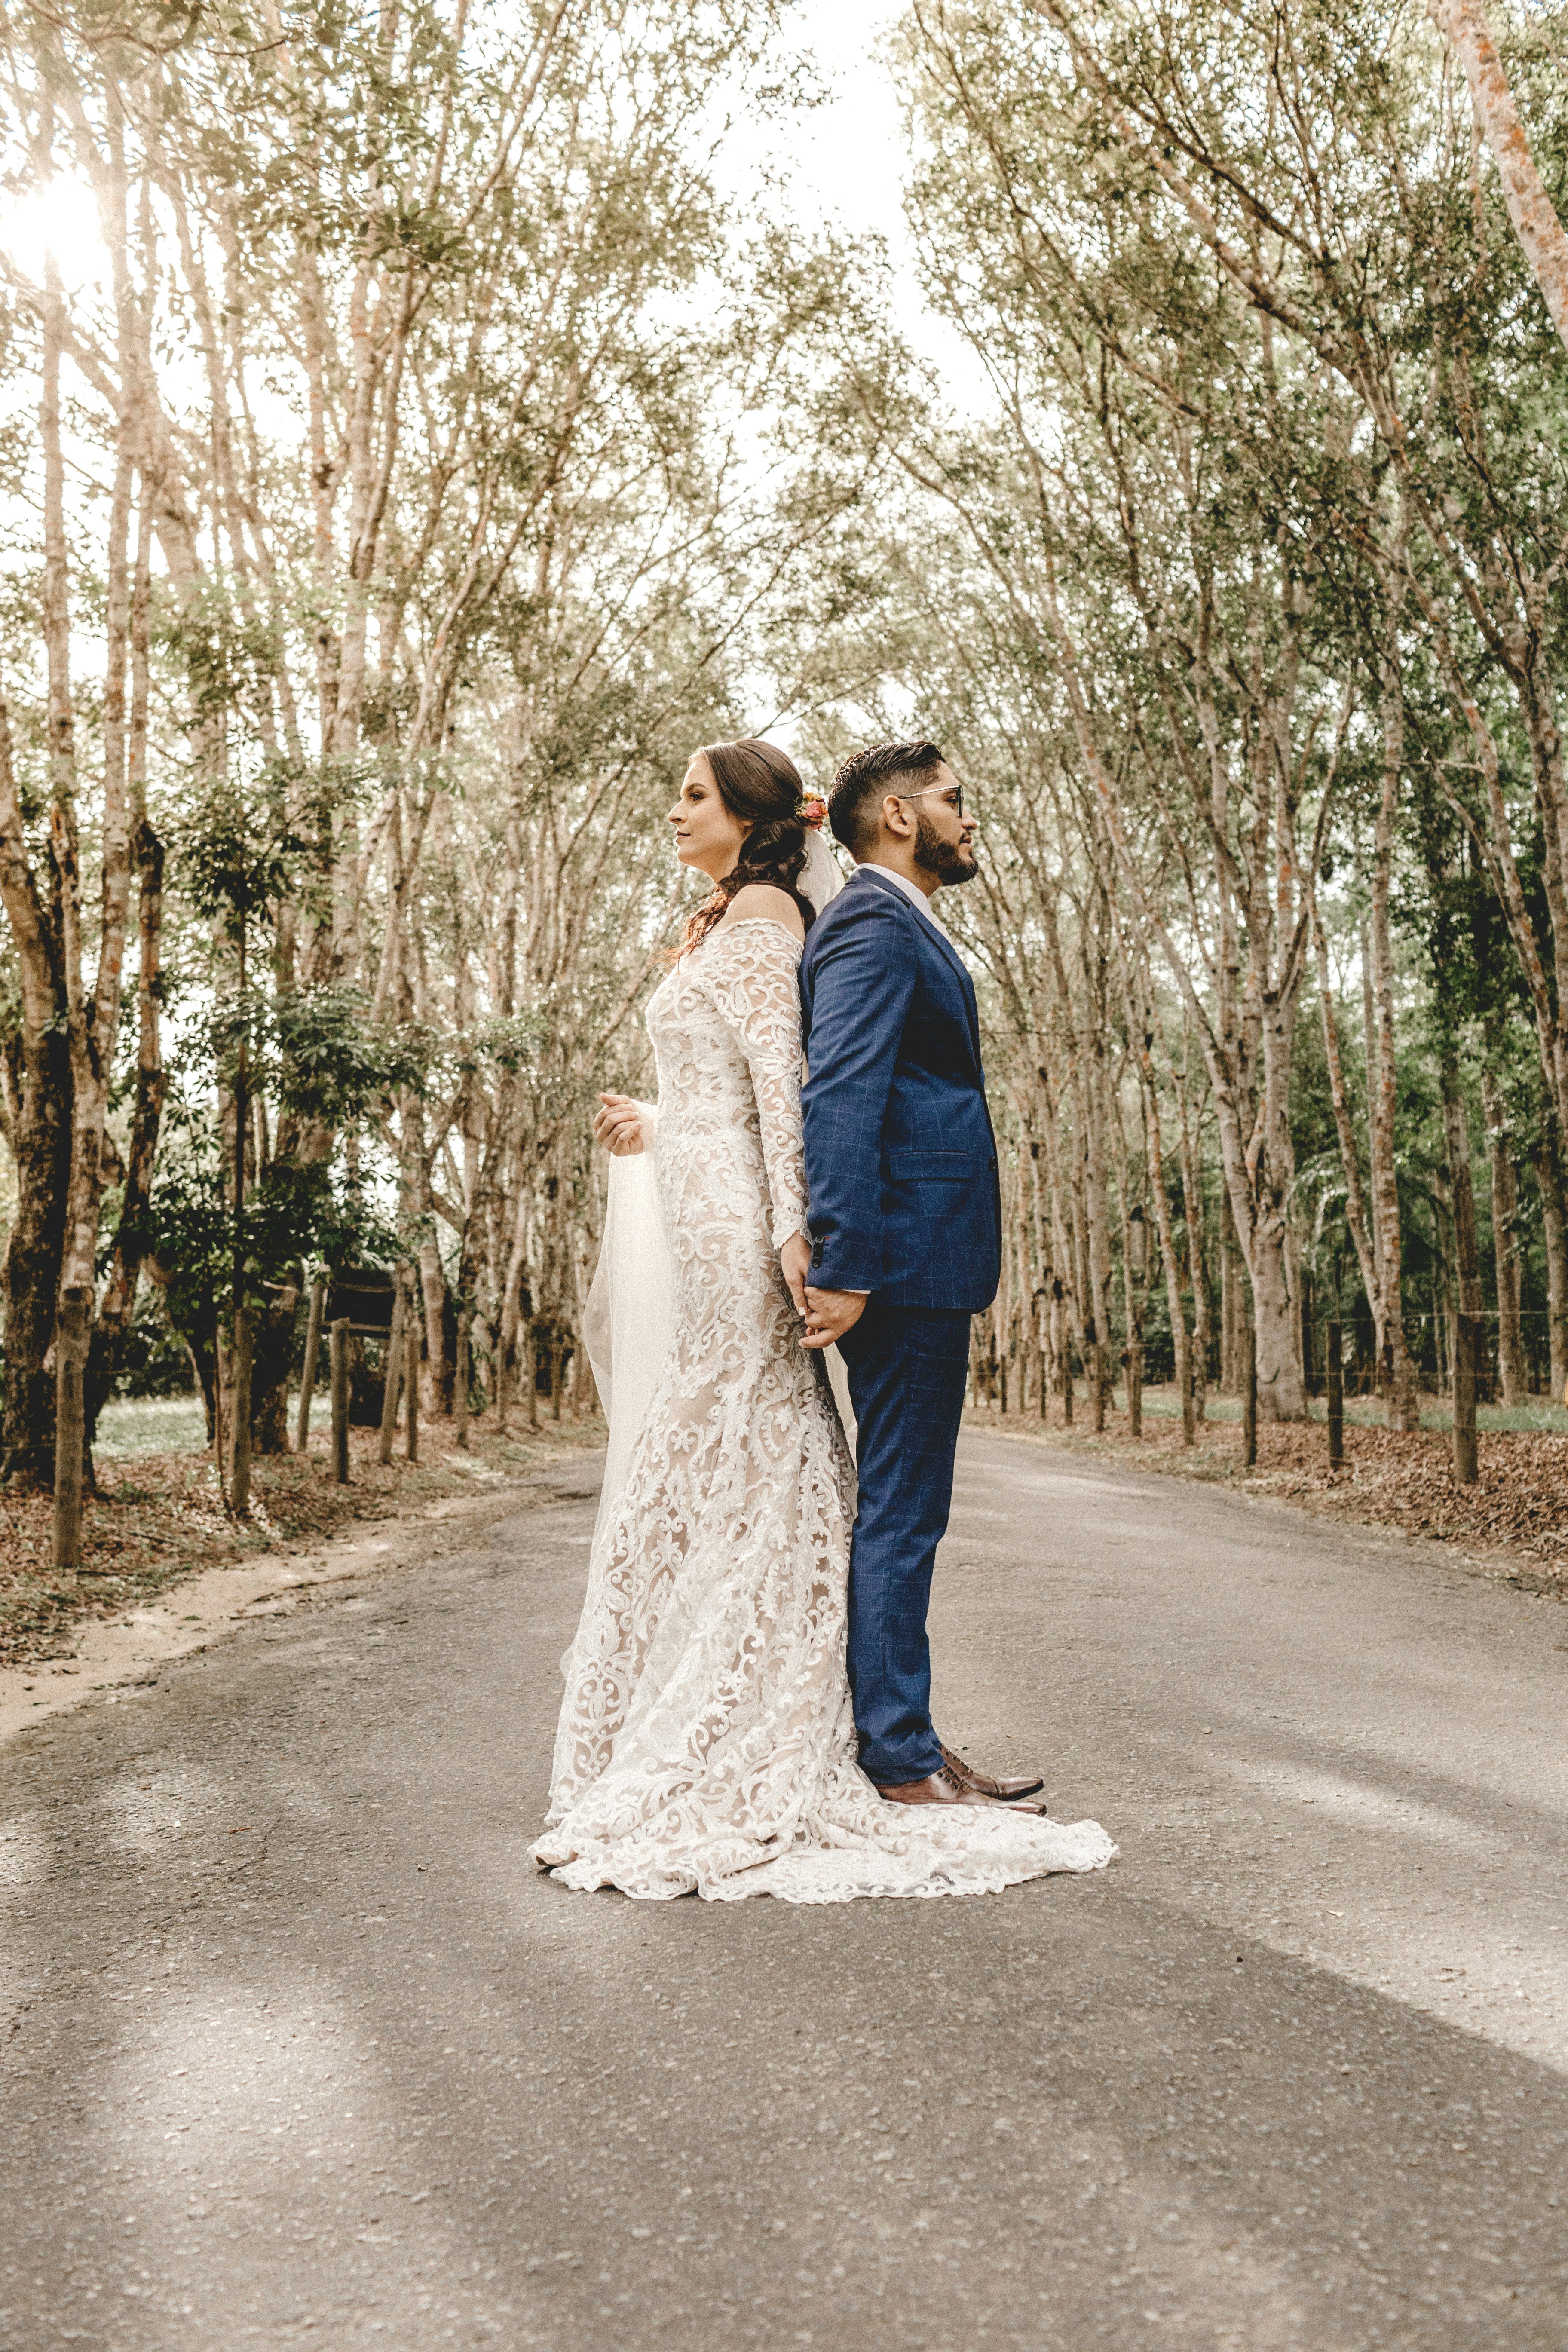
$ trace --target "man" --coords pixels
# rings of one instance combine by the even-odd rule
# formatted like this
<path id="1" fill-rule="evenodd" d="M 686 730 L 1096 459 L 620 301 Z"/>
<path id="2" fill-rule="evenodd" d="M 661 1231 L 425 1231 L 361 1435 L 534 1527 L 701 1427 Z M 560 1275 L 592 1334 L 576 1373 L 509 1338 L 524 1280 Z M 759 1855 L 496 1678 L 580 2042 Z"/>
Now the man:
<path id="1" fill-rule="evenodd" d="M 1000 1207 L 995 1146 L 984 1095 L 976 1000 L 967 971 L 930 909 L 936 890 L 970 880 L 978 870 L 961 785 L 932 742 L 882 744 L 854 755 L 838 771 L 827 806 L 832 831 L 858 865 L 853 879 L 811 927 L 800 971 L 808 1080 L 803 1096 L 812 1267 L 806 1284 L 807 1348 L 838 1344 L 858 1425 L 859 1503 L 850 1564 L 848 1664 L 862 1768 L 890 1802 L 953 1804 L 1010 1801 L 1038 1790 L 1039 1779 L 999 1780 L 973 1769 L 938 1739 L 931 1720 L 927 1612 L 935 1551 L 946 1527 L 967 1370 L 970 1316 L 991 1304 L 1000 1276 Z"/>

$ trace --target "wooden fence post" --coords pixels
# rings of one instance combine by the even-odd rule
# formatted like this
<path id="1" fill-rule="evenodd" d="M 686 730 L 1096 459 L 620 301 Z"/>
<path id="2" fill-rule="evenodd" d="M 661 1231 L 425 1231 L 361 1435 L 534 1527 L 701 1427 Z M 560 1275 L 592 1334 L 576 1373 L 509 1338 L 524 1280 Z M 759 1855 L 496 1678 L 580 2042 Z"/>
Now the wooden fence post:
<path id="1" fill-rule="evenodd" d="M 85 1444 L 84 1379 L 93 1295 L 88 1286 L 72 1285 L 64 1289 L 57 1321 L 56 1348 L 57 1423 L 55 1461 L 52 1562 L 54 1569 L 73 1573 L 81 1568 L 82 1481 Z"/>
<path id="2" fill-rule="evenodd" d="M 1186 1331 L 1184 1325 L 1180 1349 L 1179 1372 L 1184 1448 L 1192 1447 L 1195 1443 L 1195 1423 L 1193 1358 L 1194 1336 Z"/>
<path id="3" fill-rule="evenodd" d="M 1338 1471 L 1343 1465 L 1343 1403 L 1342 1327 L 1337 1318 L 1327 1325 L 1327 1399 L 1329 1464 L 1331 1470 Z"/>
<path id="4" fill-rule="evenodd" d="M 404 1336 L 406 1288 L 405 1268 L 398 1267 L 390 1328 L 384 1356 L 384 1399 L 380 1432 L 379 1462 L 388 1465 L 392 1460 L 400 1389 L 404 1369 Z"/>
<path id="5" fill-rule="evenodd" d="M 1459 1311 L 1454 1318 L 1453 1379 L 1453 1474 L 1458 1483 L 1475 1483 L 1479 1474 L 1479 1450 L 1477 1432 L 1477 1391 L 1483 1325 L 1481 1316 Z"/>
<path id="6" fill-rule="evenodd" d="M 406 1458 L 410 1464 L 416 1464 L 418 1457 L 418 1417 L 420 1345 L 419 1322 L 417 1313 L 409 1316 L 405 1342 L 406 1357 L 405 1376 L 406 1449 Z"/>
<path id="7" fill-rule="evenodd" d="M 326 1292 L 325 1278 L 318 1277 L 311 1288 L 306 1336 L 301 1385 L 297 1421 L 296 1451 L 308 1453 L 312 1400 L 317 1373 L 321 1334 Z"/>
<path id="8" fill-rule="evenodd" d="M 342 1486 L 349 1483 L 349 1348 L 351 1327 L 349 1318 L 334 1319 L 330 1328 L 330 1350 L 332 1438 L 335 1481 Z"/>
<path id="9" fill-rule="evenodd" d="M 1257 1461 L 1257 1375 L 1256 1330 L 1249 1319 L 1243 1335 L 1244 1370 L 1244 1467 L 1254 1467 Z"/>

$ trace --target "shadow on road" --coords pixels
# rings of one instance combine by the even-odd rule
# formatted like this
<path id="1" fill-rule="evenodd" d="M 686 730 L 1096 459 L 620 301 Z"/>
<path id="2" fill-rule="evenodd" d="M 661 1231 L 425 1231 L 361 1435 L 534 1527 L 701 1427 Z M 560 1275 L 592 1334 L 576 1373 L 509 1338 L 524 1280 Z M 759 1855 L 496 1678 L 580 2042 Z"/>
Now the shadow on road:
<path id="1" fill-rule="evenodd" d="M 485 1548 L 312 1606 L 168 1672 L 161 1687 L 64 1719 L 8 1752 L 2 2341 L 158 2352 L 170 2346 L 543 2346 L 563 2352 L 852 2343 L 863 2352 L 1088 2347 L 1552 2347 L 1568 2338 L 1568 2252 L 1562 2215 L 1568 2083 L 1556 2070 L 1214 1915 L 1227 1857 L 1211 1849 L 1194 1884 L 1135 1817 L 1143 1736 L 1114 1692 L 1100 1722 L 1097 1771 L 1132 1828 L 1126 1860 L 1103 1880 L 1045 1882 L 992 1898 L 794 1910 L 775 1904 L 644 1906 L 564 1894 L 527 1863 L 594 1503 L 575 1495 L 489 1530 Z M 1382 1808 L 1415 1801 L 1489 1839 L 1499 1826 L 1469 1781 L 1330 1753 L 1285 1726 L 1251 1769 L 1339 1780 L 1373 1811 L 1321 1834 L 1386 1843 Z M 1009 1552 L 989 1553 L 990 1646 L 968 1664 L 969 1615 L 955 1575 L 947 1670 L 980 1732 L 1008 1660 Z M 1058 1608 L 1051 1638 L 1116 1643 L 1118 1603 Z M 1463 1873 L 1480 1914 L 1487 1888 L 1464 1846 L 1426 1847 L 1445 1903 Z M 1542 1841 L 1561 1877 L 1561 1822 L 1550 1812 L 1510 1833 Z"/>

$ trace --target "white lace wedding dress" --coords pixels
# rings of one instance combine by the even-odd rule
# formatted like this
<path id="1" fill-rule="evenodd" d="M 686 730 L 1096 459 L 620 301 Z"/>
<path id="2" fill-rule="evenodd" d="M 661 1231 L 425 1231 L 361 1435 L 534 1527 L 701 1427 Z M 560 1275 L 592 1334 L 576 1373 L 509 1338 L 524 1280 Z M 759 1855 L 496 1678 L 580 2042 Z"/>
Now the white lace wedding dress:
<path id="1" fill-rule="evenodd" d="M 647 1011 L 659 1076 L 655 1171 L 674 1269 L 673 1339 L 629 1457 L 624 1486 L 601 1512 L 579 1633 L 563 1664 L 567 1687 L 557 1735 L 548 1827 L 533 1855 L 570 1888 L 617 1887 L 630 1896 L 734 1899 L 765 1893 L 800 1903 L 991 1891 L 1046 1873 L 1100 1868 L 1116 1850 L 1096 1822 L 1063 1826 L 995 1807 L 908 1809 L 884 1801 L 859 1771 L 845 1663 L 847 1587 L 855 1473 L 820 1359 L 800 1349 L 800 1325 L 778 1268 L 777 1247 L 805 1225 L 797 944 L 776 921 L 727 922 L 669 972 Z"/>

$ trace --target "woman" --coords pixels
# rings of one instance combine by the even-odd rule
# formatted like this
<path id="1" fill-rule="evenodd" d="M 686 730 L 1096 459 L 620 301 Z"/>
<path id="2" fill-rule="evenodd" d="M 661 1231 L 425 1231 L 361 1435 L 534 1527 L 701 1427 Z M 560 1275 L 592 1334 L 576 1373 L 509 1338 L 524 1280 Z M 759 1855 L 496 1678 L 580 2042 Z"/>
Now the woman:
<path id="1" fill-rule="evenodd" d="M 775 747 L 748 739 L 695 753 L 670 815 L 678 857 L 714 882 L 647 1015 L 660 1079 L 656 1119 L 622 1096 L 605 1095 L 595 1133 L 615 1153 L 652 1150 L 663 1238 L 672 1261 L 671 1339 L 622 1470 L 614 1445 L 579 1632 L 567 1658 L 547 1830 L 534 1857 L 567 1885 L 647 1897 L 779 1895 L 796 1902 L 985 1891 L 1054 1870 L 1099 1868 L 1115 1851 L 1097 1823 L 1064 1827 L 994 1806 L 921 1811 L 886 1805 L 858 1770 L 844 1648 L 854 1469 L 822 1366 L 804 1349 L 793 1296 L 809 1264 L 800 1118 L 801 1037 L 796 971 L 813 905 L 802 895 L 808 837 L 799 774 Z"/>

